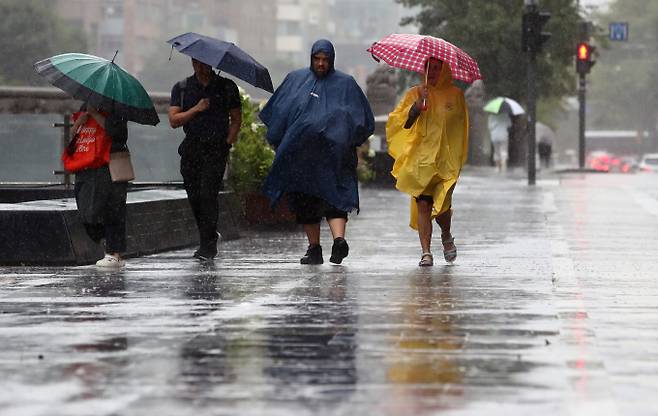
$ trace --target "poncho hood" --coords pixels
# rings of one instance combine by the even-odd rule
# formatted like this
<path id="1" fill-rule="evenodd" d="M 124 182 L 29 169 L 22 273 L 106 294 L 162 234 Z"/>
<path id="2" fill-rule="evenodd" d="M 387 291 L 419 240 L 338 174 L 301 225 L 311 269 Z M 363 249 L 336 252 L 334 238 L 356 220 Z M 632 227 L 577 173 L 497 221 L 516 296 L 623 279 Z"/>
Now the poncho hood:
<path id="1" fill-rule="evenodd" d="M 329 73 L 335 71 L 335 50 L 333 44 L 329 40 L 323 39 L 318 40 L 312 45 L 310 59 L 311 59 L 310 68 L 313 72 L 312 61 L 312 57 L 317 54 L 321 52 L 325 53 L 329 58 L 330 66 Z"/>

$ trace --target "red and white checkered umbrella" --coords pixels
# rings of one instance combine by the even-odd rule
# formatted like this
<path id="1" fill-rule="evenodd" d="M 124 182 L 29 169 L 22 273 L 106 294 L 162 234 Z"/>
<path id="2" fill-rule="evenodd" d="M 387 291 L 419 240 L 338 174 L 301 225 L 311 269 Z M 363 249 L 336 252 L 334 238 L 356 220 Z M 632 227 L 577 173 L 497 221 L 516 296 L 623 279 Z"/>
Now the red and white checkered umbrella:
<path id="1" fill-rule="evenodd" d="M 425 73 L 425 62 L 431 57 L 441 60 L 449 65 L 453 79 L 461 81 L 469 84 L 482 77 L 477 62 L 466 53 L 449 42 L 436 37 L 413 34 L 392 34 L 376 42 L 368 50 L 376 60 L 382 60 L 393 67 L 405 69 L 421 73 Z"/>

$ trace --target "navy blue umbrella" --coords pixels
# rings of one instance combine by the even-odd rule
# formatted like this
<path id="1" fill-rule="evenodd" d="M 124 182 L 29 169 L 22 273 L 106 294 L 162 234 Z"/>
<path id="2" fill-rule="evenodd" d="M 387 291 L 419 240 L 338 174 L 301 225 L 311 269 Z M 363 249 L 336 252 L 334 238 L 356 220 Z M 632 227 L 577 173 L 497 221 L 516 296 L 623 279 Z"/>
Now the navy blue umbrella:
<path id="1" fill-rule="evenodd" d="M 178 36 L 166 41 L 180 52 L 211 66 L 236 77 L 254 86 L 270 92 L 274 91 L 273 85 L 268 70 L 245 52 L 234 44 L 198 34 L 193 32 L 189 32 Z"/>

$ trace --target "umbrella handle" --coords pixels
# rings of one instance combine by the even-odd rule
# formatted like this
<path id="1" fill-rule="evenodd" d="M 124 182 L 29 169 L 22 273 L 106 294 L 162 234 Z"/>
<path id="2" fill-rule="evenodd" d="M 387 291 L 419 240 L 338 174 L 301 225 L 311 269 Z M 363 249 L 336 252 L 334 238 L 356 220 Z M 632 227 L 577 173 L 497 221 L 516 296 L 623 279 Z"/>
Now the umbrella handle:
<path id="1" fill-rule="evenodd" d="M 425 72 L 425 79 L 424 86 L 427 87 L 428 81 L 428 75 L 429 65 L 428 65 Z M 423 98 L 423 101 L 422 106 L 420 110 L 422 111 L 426 111 L 427 109 L 427 105 L 426 98 Z"/>

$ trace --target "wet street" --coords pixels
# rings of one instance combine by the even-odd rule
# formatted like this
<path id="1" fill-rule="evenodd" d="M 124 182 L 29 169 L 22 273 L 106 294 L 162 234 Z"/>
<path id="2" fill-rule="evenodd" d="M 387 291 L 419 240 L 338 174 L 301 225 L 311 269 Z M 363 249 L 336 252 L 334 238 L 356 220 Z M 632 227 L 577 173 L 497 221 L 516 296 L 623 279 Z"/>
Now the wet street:
<path id="1" fill-rule="evenodd" d="M 349 256 L 341 266 L 328 263 L 331 247 L 328 229 L 323 227 L 324 266 L 302 266 L 297 262 L 305 250 L 305 238 L 300 231 L 243 231 L 243 239 L 222 243 L 215 264 L 200 264 L 189 249 L 129 260 L 125 271 L 107 273 L 93 268 L 0 268 L 0 412 L 3 416 L 62 415 L 506 415 L 657 415 L 658 407 L 658 175 L 586 174 L 540 175 L 537 186 L 531 189 L 521 175 L 500 177 L 487 170 L 466 171 L 455 192 L 453 232 L 459 255 L 453 266 L 443 264 L 439 233 L 434 238 L 435 267 L 419 269 L 420 249 L 416 233 L 407 226 L 409 198 L 393 190 L 362 188 L 362 212 L 348 223 Z"/>

